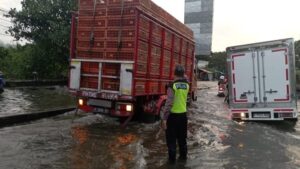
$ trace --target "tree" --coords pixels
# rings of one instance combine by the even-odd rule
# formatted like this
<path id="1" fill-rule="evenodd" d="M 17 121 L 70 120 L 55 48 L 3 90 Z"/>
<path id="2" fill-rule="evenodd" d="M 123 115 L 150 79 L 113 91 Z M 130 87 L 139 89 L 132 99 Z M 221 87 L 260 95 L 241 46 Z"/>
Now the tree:
<path id="1" fill-rule="evenodd" d="M 4 71 L 4 70 L 6 66 L 4 65 L 6 65 L 5 60 L 7 57 L 8 59 L 8 50 L 3 47 L 0 47 L 0 71 Z"/>
<path id="2" fill-rule="evenodd" d="M 225 73 L 226 71 L 226 52 L 215 52 L 217 53 L 212 53 L 212 57 L 209 60 L 208 68 L 212 69 L 212 70 L 221 72 Z"/>
<path id="3" fill-rule="evenodd" d="M 12 18 L 13 24 L 8 31 L 16 40 L 25 39 L 32 43 L 31 58 L 28 71 L 37 71 L 42 78 L 56 78 L 62 75 L 60 74 L 67 69 L 69 52 L 69 41 L 71 18 L 71 12 L 76 9 L 76 1 L 72 0 L 24 0 L 21 2 L 22 8 L 19 12 L 15 9 L 11 9 L 6 17 Z"/>

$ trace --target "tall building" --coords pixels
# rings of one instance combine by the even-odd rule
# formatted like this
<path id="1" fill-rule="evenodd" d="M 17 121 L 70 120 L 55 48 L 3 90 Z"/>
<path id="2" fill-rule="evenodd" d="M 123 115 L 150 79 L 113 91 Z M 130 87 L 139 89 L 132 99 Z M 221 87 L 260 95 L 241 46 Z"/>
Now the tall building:
<path id="1" fill-rule="evenodd" d="M 196 43 L 196 47 L 195 52 L 196 55 L 204 55 L 209 56 L 211 52 L 212 39 L 213 21 L 213 6 L 214 0 L 185 0 L 185 23 L 189 28 L 193 30 Z"/>

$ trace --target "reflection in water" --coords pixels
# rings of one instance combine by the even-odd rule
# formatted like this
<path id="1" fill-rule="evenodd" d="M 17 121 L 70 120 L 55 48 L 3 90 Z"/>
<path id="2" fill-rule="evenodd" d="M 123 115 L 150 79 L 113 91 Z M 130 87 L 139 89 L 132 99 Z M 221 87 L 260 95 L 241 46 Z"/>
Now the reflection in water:
<path id="1" fill-rule="evenodd" d="M 133 159 L 133 155 L 134 156 L 131 151 L 126 151 L 126 146 L 132 144 L 137 141 L 137 136 L 136 136 L 132 134 L 127 134 L 119 136 L 113 141 L 113 142 L 108 145 L 110 153 L 112 156 L 118 169 L 127 169 L 126 164 L 126 162 L 130 163 Z"/>
<path id="2" fill-rule="evenodd" d="M 48 88 L 44 87 L 34 88 L 36 90 L 32 90 L 32 88 L 10 88 L 5 90 L 0 96 L 0 117 L 3 116 L 31 113 L 34 112 L 63 107 L 74 106 L 75 104 L 75 99 L 70 95 L 65 87 L 54 86 L 56 87 Z"/>
<path id="3" fill-rule="evenodd" d="M 1 95 L 0 93 L 0 117 L 3 116 L 5 116 L 17 114 L 21 114 L 32 105 L 32 102 L 27 99 L 29 96 L 28 94 L 18 90 L 5 89 L 5 93 L 4 91 Z"/>
<path id="4" fill-rule="evenodd" d="M 72 128 L 72 136 L 80 145 L 85 143 L 87 141 L 88 137 L 88 131 L 86 127 L 82 126 L 76 126 Z"/>
<path id="5" fill-rule="evenodd" d="M 114 128 L 111 126 L 111 130 L 107 130 L 107 127 L 112 124 L 101 125 L 97 124 L 89 125 L 80 125 L 76 124 L 76 126 L 73 126 L 71 132 L 72 137 L 74 140 L 73 146 L 71 148 L 70 154 L 71 168 L 85 169 L 86 168 L 96 168 L 127 169 L 132 168 L 135 166 L 139 166 L 139 162 L 135 161 L 142 155 L 138 152 L 140 151 L 139 144 L 140 146 L 140 140 L 136 134 L 129 132 L 124 132 L 124 129 L 118 128 Z"/>
<path id="6" fill-rule="evenodd" d="M 75 144 L 72 148 L 71 153 L 71 168 L 77 169 L 76 168 L 80 169 L 87 168 L 88 168 L 89 165 L 89 161 L 87 157 L 88 157 L 86 153 L 86 145 L 85 145 L 88 140 L 89 135 L 88 130 L 86 126 L 74 126 L 76 127 L 72 127 L 71 133 L 73 138 L 75 142 Z"/>

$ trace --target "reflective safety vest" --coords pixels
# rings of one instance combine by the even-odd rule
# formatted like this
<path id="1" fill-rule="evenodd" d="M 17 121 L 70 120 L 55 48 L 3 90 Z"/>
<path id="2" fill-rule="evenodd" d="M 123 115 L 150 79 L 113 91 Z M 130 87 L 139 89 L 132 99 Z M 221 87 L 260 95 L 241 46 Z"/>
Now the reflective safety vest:
<path id="1" fill-rule="evenodd" d="M 187 81 L 185 80 L 178 80 L 173 83 L 172 88 L 174 92 L 174 96 L 173 103 L 171 110 L 171 113 L 183 113 L 187 112 L 186 106 L 187 98 L 189 90 L 189 85 Z"/>

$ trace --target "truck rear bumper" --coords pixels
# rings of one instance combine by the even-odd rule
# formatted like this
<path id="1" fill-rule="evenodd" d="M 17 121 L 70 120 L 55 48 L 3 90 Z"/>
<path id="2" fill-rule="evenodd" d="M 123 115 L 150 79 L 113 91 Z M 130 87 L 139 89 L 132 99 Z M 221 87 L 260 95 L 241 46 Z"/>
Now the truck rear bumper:
<path id="1" fill-rule="evenodd" d="M 83 98 L 79 98 L 78 103 L 78 108 L 86 112 L 91 112 L 103 114 L 118 117 L 124 117 L 133 115 L 133 104 L 130 102 L 121 102 L 106 100 L 101 99 Z"/>
<path id="2" fill-rule="evenodd" d="M 231 109 L 231 113 L 230 115 L 232 119 L 237 119 L 247 121 L 280 121 L 290 119 L 298 119 L 298 113 L 296 108 L 263 108 L 259 109 Z"/>

